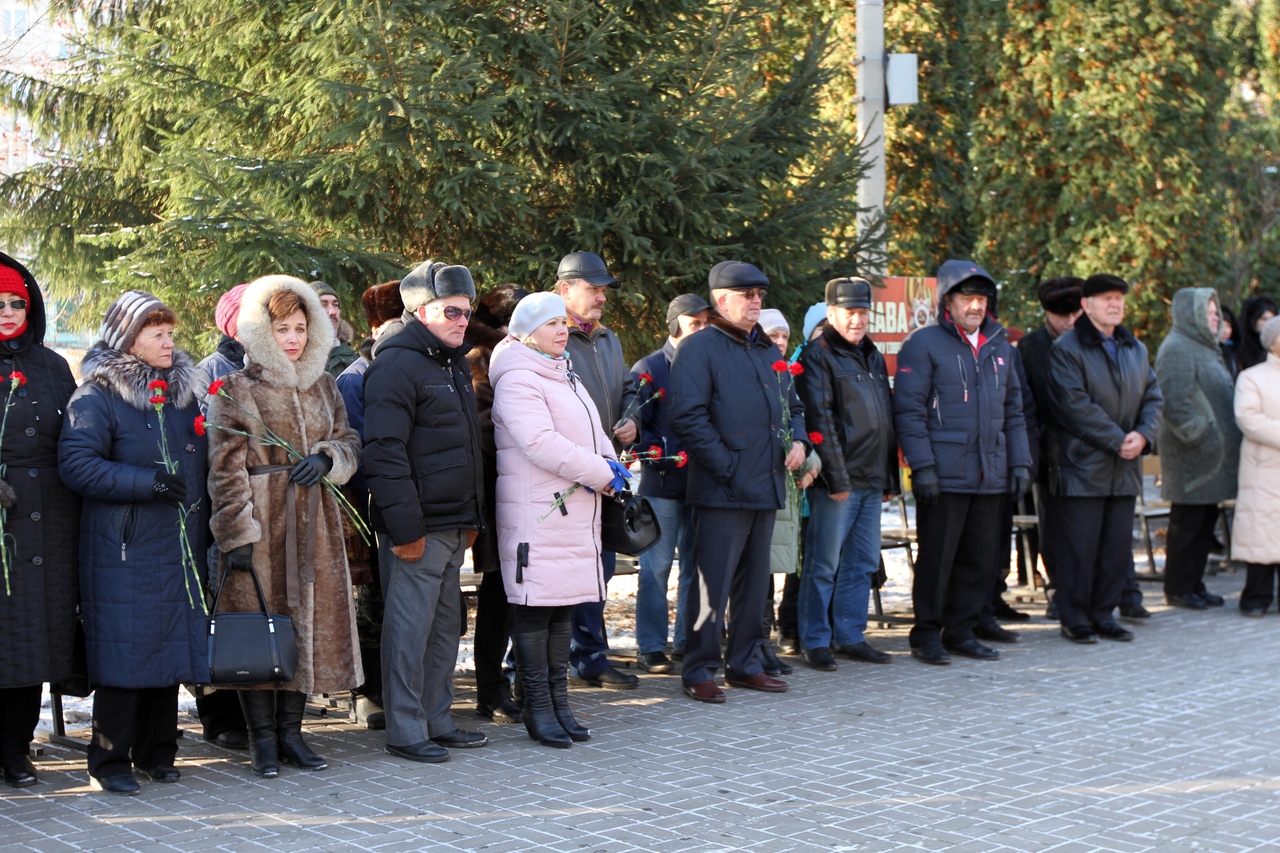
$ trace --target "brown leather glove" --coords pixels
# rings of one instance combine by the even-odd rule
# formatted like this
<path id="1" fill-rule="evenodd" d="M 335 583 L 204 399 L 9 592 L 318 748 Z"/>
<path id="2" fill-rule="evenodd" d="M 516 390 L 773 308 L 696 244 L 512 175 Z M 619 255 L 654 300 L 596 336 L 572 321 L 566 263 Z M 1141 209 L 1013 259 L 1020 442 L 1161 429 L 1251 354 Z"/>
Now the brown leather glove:
<path id="1" fill-rule="evenodd" d="M 466 531 L 467 540 L 466 543 L 466 548 L 470 548 L 473 547 L 478 537 L 478 530 L 470 529 Z"/>
<path id="2" fill-rule="evenodd" d="M 393 546 L 391 550 L 397 557 L 406 562 L 415 562 L 421 558 L 425 550 L 425 537 L 421 537 L 417 540 L 403 545 Z"/>

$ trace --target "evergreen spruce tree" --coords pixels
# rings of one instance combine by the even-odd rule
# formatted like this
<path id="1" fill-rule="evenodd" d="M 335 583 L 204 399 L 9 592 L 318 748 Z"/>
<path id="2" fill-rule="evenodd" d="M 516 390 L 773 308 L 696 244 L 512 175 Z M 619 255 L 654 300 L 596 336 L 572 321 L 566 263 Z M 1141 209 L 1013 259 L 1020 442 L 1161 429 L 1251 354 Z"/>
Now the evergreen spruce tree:
<path id="1" fill-rule="evenodd" d="M 610 317 L 630 335 L 656 334 L 665 300 L 684 290 L 703 290 L 708 267 L 728 256 L 753 261 L 774 280 L 770 304 L 797 302 L 822 266 L 874 248 L 839 228 L 854 218 L 859 159 L 821 108 L 827 30 L 781 14 L 781 2 L 594 2 L 563 0 L 518 7 L 486 0 L 471 3 L 256 0 L 155 0 L 112 7 L 89 21 L 68 74 L 51 81 L 7 79 L 7 104 L 28 113 L 55 149 L 46 165 L 0 181 L 0 234 L 31 246 L 37 272 L 58 294 L 85 293 L 81 322 L 90 327 L 123 288 L 146 287 L 172 303 L 191 326 L 203 326 L 220 291 L 271 271 L 324 279 L 346 290 L 349 303 L 368 284 L 399 276 L 407 266 L 429 257 L 470 265 L 482 286 L 513 280 L 534 287 L 550 285 L 559 256 L 576 248 L 600 251 L 626 285 Z M 765 25 L 790 27 L 763 46 L 758 37 Z"/>

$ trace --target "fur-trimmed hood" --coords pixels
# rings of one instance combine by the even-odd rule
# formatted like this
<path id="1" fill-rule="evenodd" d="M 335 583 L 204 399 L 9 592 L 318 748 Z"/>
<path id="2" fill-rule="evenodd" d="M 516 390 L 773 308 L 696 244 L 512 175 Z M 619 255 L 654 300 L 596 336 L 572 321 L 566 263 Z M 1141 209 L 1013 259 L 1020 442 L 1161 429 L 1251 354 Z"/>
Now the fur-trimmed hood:
<path id="1" fill-rule="evenodd" d="M 199 373 L 192 358 L 185 352 L 175 348 L 171 367 L 160 370 L 149 365 L 140 357 L 114 349 L 99 341 L 87 351 L 82 361 L 81 370 L 84 380 L 116 394 L 133 408 L 144 411 L 151 407 L 149 400 L 152 394 L 148 386 L 155 380 L 164 380 L 168 385 L 167 397 L 179 409 L 189 406 L 204 389 L 198 387 Z"/>
<path id="2" fill-rule="evenodd" d="M 300 279 L 282 275 L 271 275 L 252 281 L 243 294 L 237 323 L 239 339 L 245 347 L 245 367 L 260 373 L 266 382 L 303 391 L 311 387 L 325 371 L 330 352 L 336 341 L 334 329 L 325 312 L 319 296 L 311 286 Z M 298 361 L 290 362 L 275 340 L 272 332 L 268 304 L 273 294 L 280 290 L 291 290 L 302 298 L 308 317 L 307 342 Z"/>

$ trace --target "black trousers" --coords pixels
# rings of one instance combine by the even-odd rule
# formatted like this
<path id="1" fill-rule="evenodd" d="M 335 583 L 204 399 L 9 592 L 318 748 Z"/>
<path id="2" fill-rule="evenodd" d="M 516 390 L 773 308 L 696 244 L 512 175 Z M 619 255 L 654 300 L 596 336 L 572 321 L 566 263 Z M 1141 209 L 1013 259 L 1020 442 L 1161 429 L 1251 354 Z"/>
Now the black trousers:
<path id="1" fill-rule="evenodd" d="M 477 702 L 482 705 L 495 706 L 510 698 L 510 685 L 502 670 L 503 664 L 512 630 L 512 608 L 507 599 L 501 572 L 497 569 L 483 573 L 477 596 L 474 640 L 474 657 L 477 686 Z"/>
<path id="2" fill-rule="evenodd" d="M 992 567 L 992 592 L 990 598 L 983 603 L 982 616 L 984 620 L 994 620 L 995 605 L 1002 600 L 1003 593 L 1008 590 L 1007 578 L 1011 553 L 1011 544 L 1013 533 L 1013 518 L 1017 507 L 1012 495 L 1005 494 L 1001 503 L 999 513 L 999 527 Z M 1022 563 L 1019 561 L 1018 576 L 1022 578 Z M 1017 552 L 1021 555 L 1021 542 Z"/>
<path id="3" fill-rule="evenodd" d="M 39 720 L 43 684 L 37 684 L 30 686 L 0 689 L 0 757 L 8 759 L 26 755 Z"/>
<path id="4" fill-rule="evenodd" d="M 713 679 L 722 662 L 720 639 L 728 605 L 735 617 L 729 622 L 728 643 L 723 660 L 727 676 L 749 678 L 762 672 L 757 648 L 765 639 L 763 617 L 767 601 L 770 572 L 770 548 L 776 510 L 752 510 L 694 507 L 692 520 L 694 530 L 692 558 L 695 574 L 687 599 L 685 655 L 682 670 L 682 682 L 689 686 Z"/>
<path id="5" fill-rule="evenodd" d="M 379 548 L 371 547 L 370 566 L 373 577 L 373 582 L 356 587 L 356 628 L 365 680 L 356 690 L 360 694 L 380 699 L 382 692 L 381 642 L 384 608 L 384 599 L 379 567 Z"/>
<path id="6" fill-rule="evenodd" d="M 1216 504 L 1200 505 L 1175 503 L 1171 505 L 1167 538 L 1167 556 L 1165 570 L 1164 591 L 1166 595 L 1186 595 L 1204 589 L 1203 579 L 1208 557 L 1212 550 L 1215 541 L 1214 530 L 1219 512 Z"/>
<path id="7" fill-rule="evenodd" d="M 973 631 L 985 603 L 989 603 L 993 584 L 992 563 L 1000 528 L 999 514 L 1003 496 L 951 493 L 943 492 L 934 506 L 917 506 L 917 528 L 919 545 L 912 590 L 915 621 L 908 640 L 914 649 L 940 637 L 947 642 L 958 643 L 973 639 Z"/>
<path id="8" fill-rule="evenodd" d="M 568 622 L 571 617 L 571 606 L 554 606 L 542 607 L 522 605 L 512 605 L 511 630 L 513 634 L 532 633 L 549 629 L 552 624 Z"/>
<path id="9" fill-rule="evenodd" d="M 1132 548 L 1135 496 L 1112 496 L 1108 497 L 1059 497 L 1057 519 L 1053 529 L 1054 546 L 1059 555 L 1056 598 L 1062 625 L 1069 627 L 1100 624 L 1113 621 L 1113 611 L 1135 587 Z"/>
<path id="10" fill-rule="evenodd" d="M 177 714 L 178 684 L 170 687 L 134 689 L 96 686 L 94 697 L 92 735 L 88 751 L 88 771 L 91 776 L 100 778 L 131 773 L 132 767 L 148 768 L 173 765 L 177 752 Z"/>
<path id="11" fill-rule="evenodd" d="M 1248 563 L 1246 570 L 1246 580 L 1241 594 L 1240 605 L 1241 609 L 1267 609 L 1272 603 L 1276 589 L 1277 577 L 1280 577 L 1280 564 L 1260 564 Z"/>
<path id="12" fill-rule="evenodd" d="M 1039 557 L 1044 566 L 1048 587 L 1056 590 L 1057 564 L 1059 556 L 1054 547 L 1054 527 L 1060 524 L 1058 504 L 1059 498 L 1050 494 L 1047 485 L 1036 485 L 1039 507 L 1038 522 L 1036 532 L 1036 545 L 1039 550 Z"/>
<path id="13" fill-rule="evenodd" d="M 211 740 L 228 731 L 246 732 L 246 725 L 237 690 L 220 689 L 208 694 L 198 696 L 196 702 L 198 715 L 202 725 L 204 740 Z"/>

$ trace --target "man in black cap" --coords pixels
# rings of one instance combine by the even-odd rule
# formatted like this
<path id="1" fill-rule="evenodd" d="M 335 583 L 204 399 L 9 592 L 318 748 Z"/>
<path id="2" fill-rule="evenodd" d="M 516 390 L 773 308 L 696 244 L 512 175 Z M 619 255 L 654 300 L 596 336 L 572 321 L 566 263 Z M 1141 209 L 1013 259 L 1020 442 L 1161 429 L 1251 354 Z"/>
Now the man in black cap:
<path id="1" fill-rule="evenodd" d="M 1030 462 L 1019 380 L 1011 362 L 1011 347 L 1004 327 L 996 321 L 997 293 L 994 281 L 972 261 L 947 260 L 937 272 L 938 323 L 918 329 L 905 340 L 899 355 L 892 402 L 899 442 L 912 474 L 920 546 L 913 583 L 914 624 L 909 638 L 913 656 L 928 664 L 950 664 L 949 651 L 971 658 L 994 661 L 1000 653 L 981 644 L 972 633 L 992 588 L 992 557 L 996 553 L 1000 508 L 1006 491 L 1019 499 L 1031 485 Z"/>
<path id="2" fill-rule="evenodd" d="M 724 659 L 727 684 L 767 692 L 785 692 L 787 685 L 763 672 L 758 648 L 765 641 L 764 616 L 769 586 L 770 546 L 776 512 L 786 505 L 785 477 L 803 462 L 810 448 L 804 430 L 804 409 L 789 376 L 774 370 L 779 352 L 757 323 L 768 280 L 756 266 L 738 260 L 717 263 L 708 276 L 714 311 L 708 328 L 679 346 L 671 367 L 669 419 L 672 429 L 689 453 L 687 503 L 694 507 L 692 559 L 696 582 L 691 586 L 685 617 L 686 642 L 682 678 L 684 692 L 697 701 L 719 703 L 726 698 L 713 679 L 722 661 L 720 643 L 727 602 L 734 613 Z"/>
<path id="3" fill-rule="evenodd" d="M 806 536 L 798 602 L 800 638 L 805 662 L 818 670 L 835 671 L 834 653 L 868 663 L 889 663 L 891 656 L 865 642 L 871 581 L 879 566 L 881 501 L 885 495 L 898 491 L 897 447 L 886 362 L 869 336 L 872 285 L 863 278 L 838 278 L 826 283 L 827 325 L 820 337 L 804 347 L 798 360 L 804 369 L 796 381 L 805 409 L 807 431 L 823 436 L 815 449 L 823 465 L 817 481 L 808 492 L 810 515 Z"/>
<path id="4" fill-rule="evenodd" d="M 1129 641 L 1134 635 L 1114 622 L 1113 610 L 1119 605 L 1133 569 L 1132 532 L 1136 498 L 1143 486 L 1140 455 L 1151 451 L 1158 428 L 1163 400 L 1144 345 L 1122 326 L 1128 284 L 1116 275 L 1093 275 L 1081 285 L 1083 314 L 1054 344 L 1050 357 L 1048 406 L 1053 418 L 1049 434 L 1049 490 L 1054 497 L 1055 522 L 1047 532 L 1056 561 L 1057 602 L 1063 637 L 1075 643 L 1093 643 L 1102 638 Z"/>
<path id="5" fill-rule="evenodd" d="M 311 286 L 320 297 L 322 305 L 335 331 L 335 342 L 326 365 L 326 371 L 335 378 L 343 373 L 348 367 L 359 359 L 360 355 L 341 339 L 342 320 L 340 299 L 336 290 L 332 285 L 320 280 L 310 282 Z"/>
<path id="6" fill-rule="evenodd" d="M 1038 452 L 1032 455 L 1039 461 L 1036 470 L 1036 494 L 1039 511 L 1037 529 L 1034 533 L 1031 565 L 1036 564 L 1034 559 L 1037 549 L 1045 567 L 1051 597 L 1056 589 L 1056 556 L 1048 546 L 1048 529 L 1057 522 L 1053 499 L 1048 490 L 1048 435 L 1051 416 L 1049 405 L 1049 361 L 1054 342 L 1072 327 L 1082 312 L 1081 304 L 1083 279 L 1075 276 L 1061 276 L 1042 281 L 1036 292 L 1044 312 L 1044 324 L 1016 344 L 1026 375 L 1028 388 L 1033 396 L 1038 420 L 1038 434 L 1028 439 L 1038 443 Z M 1057 605 L 1051 598 L 1046 617 L 1058 619 Z"/>
<path id="7" fill-rule="evenodd" d="M 660 542 L 639 556 L 640 568 L 636 601 L 636 619 L 637 663 L 640 668 L 657 674 L 671 670 L 671 662 L 665 654 L 669 619 L 667 594 L 670 569 L 679 545 L 679 563 L 677 613 L 674 631 L 676 653 L 682 653 L 684 646 L 684 613 L 691 576 L 689 569 L 691 509 L 685 502 L 687 471 L 673 462 L 666 461 L 644 464 L 638 492 L 648 500 L 658 518 L 661 534 Z M 671 429 L 668 419 L 669 398 L 654 396 L 668 388 L 671 362 L 678 347 L 707 325 L 711 309 L 703 298 L 694 294 L 683 294 L 672 300 L 667 309 L 669 337 L 663 347 L 636 362 L 631 372 L 638 386 L 643 375 L 650 378 L 637 392 L 646 403 L 639 409 L 640 429 L 639 448 L 661 447 L 663 456 L 676 456 L 684 447 Z"/>
<path id="8" fill-rule="evenodd" d="M 569 338 L 566 352 L 574 372 L 586 389 L 597 407 L 602 424 L 611 430 L 617 446 L 634 444 L 639 434 L 639 424 L 633 416 L 622 420 L 636 392 L 635 384 L 627 370 L 619 338 L 600 322 L 609 290 L 620 288 L 620 282 L 610 274 L 600 256 L 590 252 L 575 252 L 561 258 L 554 291 L 563 298 L 568 314 Z M 591 686 L 618 689 L 633 689 L 638 686 L 638 678 L 615 669 L 609 662 L 603 602 L 574 605 L 571 613 L 572 645 L 570 662 L 576 677 Z M 602 552 L 602 565 L 606 585 L 616 571 L 616 555 L 611 552 Z"/>

